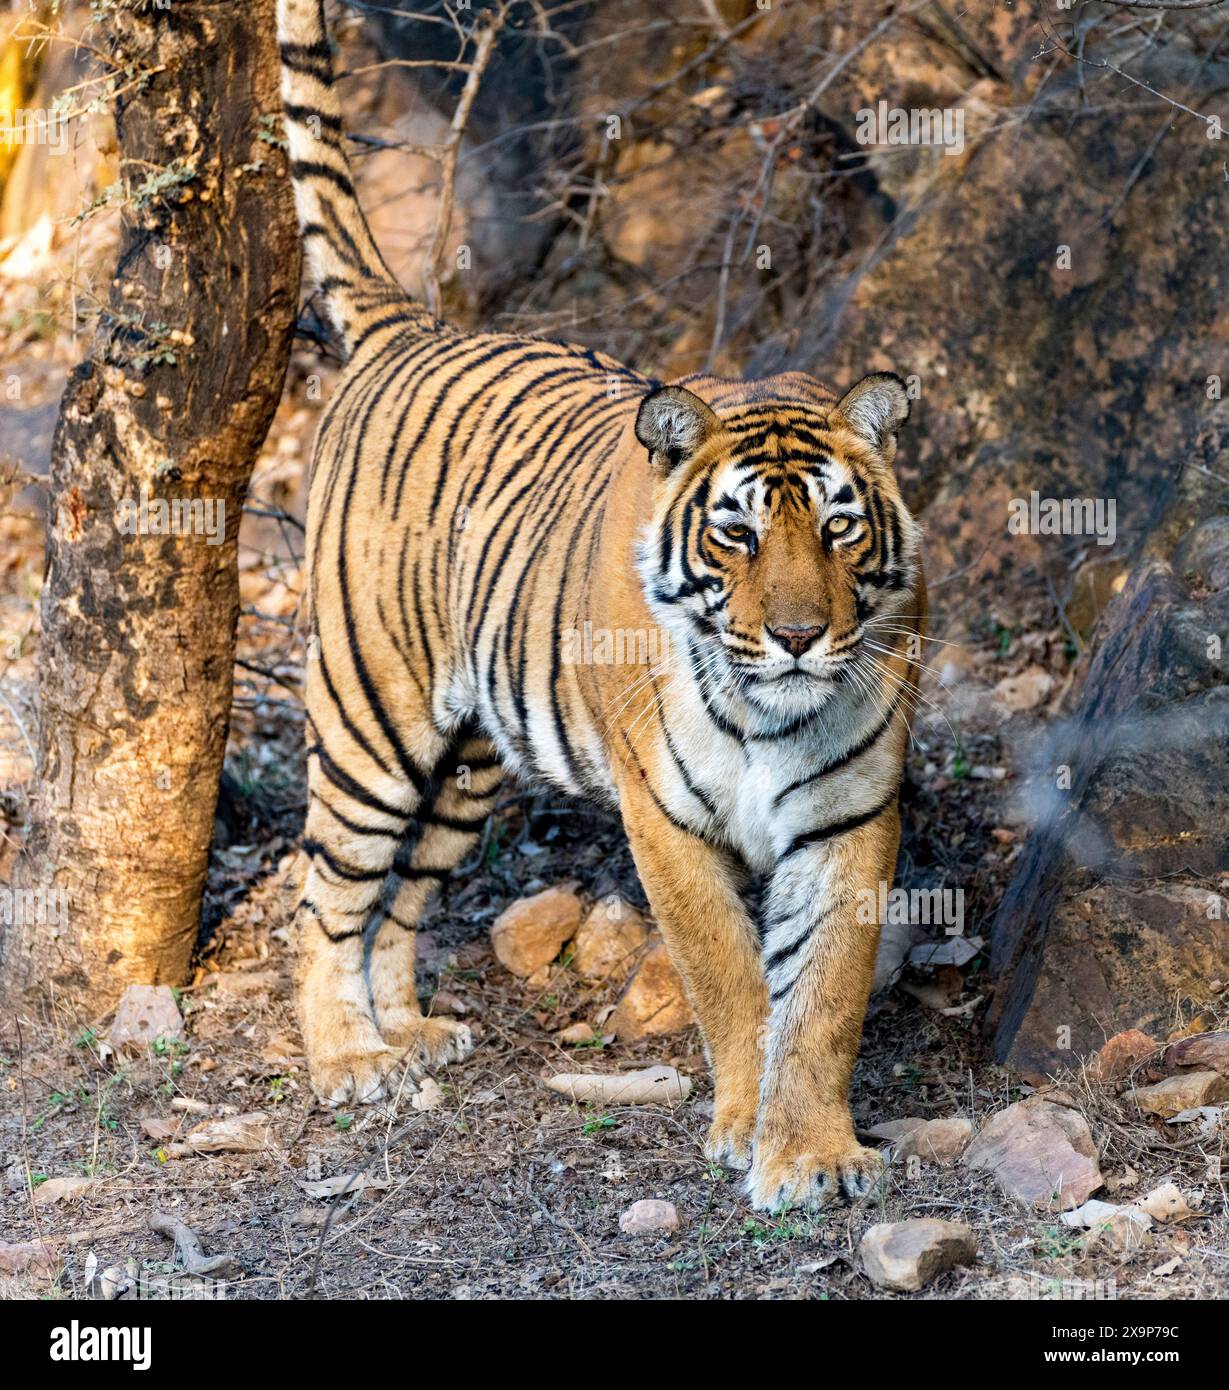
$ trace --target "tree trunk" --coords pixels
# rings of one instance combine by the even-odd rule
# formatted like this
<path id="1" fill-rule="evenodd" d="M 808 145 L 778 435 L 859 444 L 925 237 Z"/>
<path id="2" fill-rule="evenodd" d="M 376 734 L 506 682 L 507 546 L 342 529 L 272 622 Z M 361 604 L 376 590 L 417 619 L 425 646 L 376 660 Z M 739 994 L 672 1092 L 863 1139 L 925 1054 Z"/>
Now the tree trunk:
<path id="1" fill-rule="evenodd" d="M 299 239 L 281 137 L 273 0 L 174 0 L 173 6 L 114 9 L 105 25 L 117 71 L 116 121 L 126 199 L 120 249 L 109 300 L 87 358 L 72 374 L 63 398 L 53 449 L 42 626 L 38 787 L 29 838 L 14 875 L 12 924 L 4 927 L 2 984 L 10 1004 L 47 991 L 78 1011 L 107 1009 L 129 983 L 182 983 L 195 945 L 228 725 L 238 609 L 237 544 L 242 505 L 252 466 L 280 397 L 299 298 Z M 143 85 L 124 77 L 126 66 L 153 73 Z"/>

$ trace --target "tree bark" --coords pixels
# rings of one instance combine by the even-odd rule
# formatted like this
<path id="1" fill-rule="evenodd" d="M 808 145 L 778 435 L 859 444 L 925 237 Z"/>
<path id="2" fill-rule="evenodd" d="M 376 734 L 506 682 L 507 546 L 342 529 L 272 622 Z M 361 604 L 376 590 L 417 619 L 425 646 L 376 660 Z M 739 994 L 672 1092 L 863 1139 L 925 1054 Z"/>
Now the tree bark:
<path id="1" fill-rule="evenodd" d="M 281 137 L 273 0 L 176 0 L 113 11 L 105 26 L 117 73 L 116 121 L 125 196 L 121 245 L 108 303 L 87 356 L 68 381 L 54 438 L 42 618 L 39 770 L 30 833 L 15 871 L 10 925 L 3 926 L 1 984 L 8 1004 L 48 992 L 76 1011 L 101 1012 L 131 983 L 182 983 L 196 939 L 229 718 L 238 610 L 237 541 L 243 500 L 254 461 L 280 397 L 298 305 L 299 238 Z M 150 72 L 144 85 L 122 74 Z"/>

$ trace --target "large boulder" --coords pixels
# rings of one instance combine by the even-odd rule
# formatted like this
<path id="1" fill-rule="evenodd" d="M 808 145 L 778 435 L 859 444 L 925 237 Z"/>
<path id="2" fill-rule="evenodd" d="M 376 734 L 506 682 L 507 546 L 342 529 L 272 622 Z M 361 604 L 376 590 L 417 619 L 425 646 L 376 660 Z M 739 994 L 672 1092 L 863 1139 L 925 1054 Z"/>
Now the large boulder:
<path id="1" fill-rule="evenodd" d="M 1229 525 L 1218 515 L 1191 524 L 1191 516 L 1216 505 L 1198 483 L 1174 506 L 1174 520 L 1189 527 L 1168 559 L 1147 555 L 1105 613 L 1077 712 L 1036 751 L 1033 796 L 1036 822 L 993 926 L 991 965 L 1001 984 L 990 1014 L 997 1055 L 1035 1080 L 1099 1049 L 1109 1034 L 1135 1029 L 1165 1037 L 1175 998 L 1202 998 L 1212 980 L 1229 978 L 1229 902 L 1213 888 L 1229 861 L 1229 701 L 1219 643 L 1229 638 Z M 1152 549 L 1162 549 L 1170 527 L 1164 518 Z"/>

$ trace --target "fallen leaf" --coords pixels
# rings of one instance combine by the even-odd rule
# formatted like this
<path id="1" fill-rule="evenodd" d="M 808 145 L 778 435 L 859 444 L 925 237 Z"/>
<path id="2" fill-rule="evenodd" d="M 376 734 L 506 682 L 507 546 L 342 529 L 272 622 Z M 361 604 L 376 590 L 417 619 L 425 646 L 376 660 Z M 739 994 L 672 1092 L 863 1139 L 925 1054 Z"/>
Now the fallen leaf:
<path id="1" fill-rule="evenodd" d="M 81 1176 L 66 1176 L 50 1179 L 35 1188 L 33 1196 L 34 1202 L 39 1205 L 49 1205 L 63 1200 L 72 1201 L 79 1200 L 90 1193 L 99 1185 L 97 1179 Z"/>
<path id="2" fill-rule="evenodd" d="M 411 1107 L 420 1112 L 428 1112 L 439 1108 L 444 1102 L 446 1098 L 442 1089 L 433 1078 L 428 1077 L 423 1080 L 418 1090 L 411 1098 Z"/>
<path id="3" fill-rule="evenodd" d="M 322 1200 L 342 1195 L 350 1195 L 368 1188 L 377 1189 L 386 1189 L 390 1185 L 387 1179 L 374 1177 L 361 1173 L 348 1173 L 313 1181 L 297 1180 L 300 1187 L 308 1197 L 317 1200 Z"/>
<path id="4" fill-rule="evenodd" d="M 152 1115 L 140 1116 L 140 1123 L 142 1131 L 147 1137 L 159 1143 L 173 1139 L 179 1130 L 179 1122 Z"/>

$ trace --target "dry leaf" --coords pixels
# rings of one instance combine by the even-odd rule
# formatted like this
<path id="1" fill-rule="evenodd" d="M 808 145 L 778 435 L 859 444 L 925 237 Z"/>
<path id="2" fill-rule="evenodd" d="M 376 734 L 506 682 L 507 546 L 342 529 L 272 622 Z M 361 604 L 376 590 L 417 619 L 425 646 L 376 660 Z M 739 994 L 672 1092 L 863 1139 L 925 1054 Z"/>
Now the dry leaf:
<path id="1" fill-rule="evenodd" d="M 411 1107 L 420 1112 L 428 1112 L 439 1108 L 444 1102 L 446 1098 L 444 1092 L 436 1081 L 429 1077 L 424 1079 L 418 1090 L 411 1098 Z"/>
<path id="2" fill-rule="evenodd" d="M 299 1185 L 307 1196 L 313 1199 L 322 1200 L 341 1195 L 351 1195 L 366 1188 L 385 1189 L 390 1185 L 386 1178 L 375 1178 L 363 1173 L 347 1173 L 311 1182 L 299 1180 Z"/>
<path id="3" fill-rule="evenodd" d="M 72 1201 L 79 1200 L 93 1191 L 98 1185 L 98 1180 L 82 1176 L 66 1176 L 50 1179 L 35 1188 L 33 1196 L 34 1202 L 39 1205 L 48 1205 L 64 1200 Z"/>
<path id="4" fill-rule="evenodd" d="M 208 1121 L 199 1125 L 187 1135 L 184 1142 L 189 1150 L 199 1153 L 214 1152 L 254 1152 L 269 1148 L 268 1116 L 262 1112 L 252 1112 Z"/>

